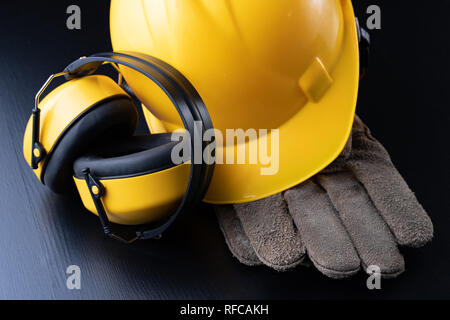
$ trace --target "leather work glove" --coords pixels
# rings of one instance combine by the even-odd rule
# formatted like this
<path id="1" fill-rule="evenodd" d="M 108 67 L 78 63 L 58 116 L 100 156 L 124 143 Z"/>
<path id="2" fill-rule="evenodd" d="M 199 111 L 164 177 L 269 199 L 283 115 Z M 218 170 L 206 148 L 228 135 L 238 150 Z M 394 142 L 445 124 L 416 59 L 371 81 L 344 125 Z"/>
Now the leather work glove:
<path id="1" fill-rule="evenodd" d="M 373 138 L 369 130 L 358 117 L 355 117 L 352 133 L 342 154 L 326 169 L 305 182 L 281 193 L 254 202 L 222 206 L 215 206 L 215 211 L 227 244 L 234 256 L 241 262 L 247 265 L 266 265 L 279 271 L 289 270 L 302 263 L 307 255 L 314 266 L 329 278 L 342 278 L 350 276 L 372 265 L 378 266 L 382 276 L 386 278 L 395 277 L 404 271 L 404 260 L 398 249 L 397 245 L 419 247 L 430 241 L 433 235 L 433 226 L 430 219 L 393 164 L 385 148 Z"/>

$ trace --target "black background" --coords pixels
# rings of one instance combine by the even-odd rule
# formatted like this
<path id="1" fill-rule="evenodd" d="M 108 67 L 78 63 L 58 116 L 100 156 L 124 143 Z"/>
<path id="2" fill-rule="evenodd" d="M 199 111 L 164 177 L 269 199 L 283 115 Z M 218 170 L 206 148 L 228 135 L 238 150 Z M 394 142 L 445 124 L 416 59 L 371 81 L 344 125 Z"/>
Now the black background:
<path id="1" fill-rule="evenodd" d="M 421 1 L 355 1 L 355 10 L 363 22 L 367 19 L 366 9 L 369 4 L 378 4 L 382 10 L 382 29 L 372 31 L 371 69 L 369 75 L 361 84 L 358 113 L 388 150 L 397 166 L 433 220 L 435 228 L 435 238 L 432 244 L 418 250 L 404 249 L 407 270 L 398 279 L 382 281 L 382 291 L 368 291 L 364 274 L 343 281 L 329 280 L 314 269 L 299 268 L 288 273 L 279 273 L 264 267 L 247 267 L 240 264 L 229 253 L 210 207 L 204 205 L 180 219 L 159 241 L 144 241 L 130 247 L 104 238 L 96 218 L 83 208 L 77 196 L 58 196 L 41 186 L 23 159 L 22 152 L 23 132 L 32 107 L 35 93 L 49 74 L 59 71 L 69 62 L 83 55 L 110 50 L 108 18 L 109 1 L 63 1 L 9 2 L 0 4 L 0 285 L 0 298 L 127 299 L 197 299 L 234 298 L 263 299 L 380 298 L 387 299 L 450 298 L 450 259 L 449 172 L 446 166 L 449 162 L 448 140 L 450 97 L 448 85 L 450 47 L 448 43 L 450 4 L 447 0 Z M 66 27 L 66 7 L 71 4 L 80 5 L 82 12 L 82 30 L 69 31 Z M 82 271 L 81 290 L 66 289 L 66 267 L 73 264 L 79 265 Z"/>

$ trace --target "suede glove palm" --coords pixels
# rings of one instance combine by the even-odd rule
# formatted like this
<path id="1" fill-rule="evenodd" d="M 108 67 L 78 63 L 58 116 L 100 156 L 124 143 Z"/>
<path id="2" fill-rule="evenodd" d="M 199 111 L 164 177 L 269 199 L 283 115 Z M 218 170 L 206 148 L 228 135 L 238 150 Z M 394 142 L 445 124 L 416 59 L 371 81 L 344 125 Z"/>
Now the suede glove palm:
<path id="1" fill-rule="evenodd" d="M 304 261 L 307 255 L 317 269 L 329 277 L 340 278 L 350 276 L 371 265 L 377 265 L 384 277 L 395 277 L 404 271 L 404 260 L 396 245 L 419 247 L 430 241 L 433 235 L 433 227 L 430 219 L 393 164 L 385 148 L 373 137 L 368 129 L 357 116 L 354 122 L 351 136 L 342 154 L 326 169 L 307 181 L 284 192 L 250 203 L 221 206 L 215 206 L 215 211 L 227 244 L 234 256 L 241 262 L 247 265 L 266 265 L 280 271 L 291 269 Z"/>

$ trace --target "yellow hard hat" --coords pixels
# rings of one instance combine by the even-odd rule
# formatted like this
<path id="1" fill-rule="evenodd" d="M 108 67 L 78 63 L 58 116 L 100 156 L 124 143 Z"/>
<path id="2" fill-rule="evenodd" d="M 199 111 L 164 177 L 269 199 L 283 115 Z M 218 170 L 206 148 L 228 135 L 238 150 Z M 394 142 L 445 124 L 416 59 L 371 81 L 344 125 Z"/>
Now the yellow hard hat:
<path id="1" fill-rule="evenodd" d="M 330 164 L 341 152 L 350 133 L 356 105 L 359 77 L 358 35 L 351 0 L 283 0 L 271 1 L 249 0 L 217 0 L 213 1 L 195 0 L 144 0 L 140 1 L 112 0 L 110 16 L 111 39 L 114 50 L 139 52 L 159 58 L 179 70 L 195 87 L 206 104 L 215 128 L 223 132 L 227 129 L 268 129 L 268 136 L 249 139 L 225 146 L 216 153 L 229 154 L 243 148 L 248 151 L 257 146 L 260 140 L 270 141 L 271 129 L 278 129 L 278 168 L 274 174 L 262 174 L 262 169 L 269 165 L 259 159 L 256 164 L 216 164 L 214 174 L 204 201 L 219 204 L 254 201 L 282 191 L 304 181 Z M 152 83 L 130 69 L 120 67 L 129 86 L 146 107 L 146 116 L 152 132 L 171 131 L 182 126 L 178 114 L 167 97 Z"/>

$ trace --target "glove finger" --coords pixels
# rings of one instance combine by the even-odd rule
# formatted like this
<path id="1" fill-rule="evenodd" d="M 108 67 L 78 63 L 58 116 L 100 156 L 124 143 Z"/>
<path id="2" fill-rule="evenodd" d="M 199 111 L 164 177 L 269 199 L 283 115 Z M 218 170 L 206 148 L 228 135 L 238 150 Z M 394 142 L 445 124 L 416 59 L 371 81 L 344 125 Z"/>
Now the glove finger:
<path id="1" fill-rule="evenodd" d="M 257 257 L 266 265 L 279 271 L 283 271 L 291 269 L 301 263 L 305 255 L 305 248 L 302 242 L 299 234 L 287 210 L 284 200 L 280 193 L 266 198 L 252 202 L 233 205 L 236 212 L 237 216 L 241 222 L 243 229 L 256 253 Z"/>
<path id="2" fill-rule="evenodd" d="M 342 278 L 350 276 L 358 272 L 360 268 L 360 260 L 348 234 L 338 217 L 333 206 L 324 190 L 319 186 L 310 180 L 298 186 L 285 192 L 284 196 L 288 205 L 289 209 L 304 242 L 310 259 L 319 271 L 331 278 Z"/>
<path id="3" fill-rule="evenodd" d="M 213 207 L 219 223 L 220 228 L 223 234 L 228 247 L 234 256 L 243 264 L 250 266 L 262 265 L 262 262 L 258 258 L 250 242 L 243 229 L 240 221 L 236 215 L 236 213 L 232 205 L 224 205 Z"/>
<path id="4" fill-rule="evenodd" d="M 349 169 L 353 172 L 357 179 L 363 184 L 375 205 L 395 236 L 399 245 L 408 245 L 414 247 L 422 246 L 431 240 L 433 236 L 433 226 L 431 220 L 393 164 L 388 153 L 382 145 L 372 137 L 369 130 L 362 122 L 359 118 L 356 118 L 353 133 L 353 152 L 348 164 Z"/>
<path id="5" fill-rule="evenodd" d="M 326 190 L 361 259 L 364 270 L 367 270 L 367 266 L 375 265 L 379 267 L 382 275 L 385 277 L 395 277 L 404 271 L 404 260 L 397 247 L 397 244 L 393 235 L 385 222 L 376 209 L 363 186 L 357 181 L 351 172 L 341 172 L 321 175 L 317 176 L 317 180 L 322 187 Z"/>

